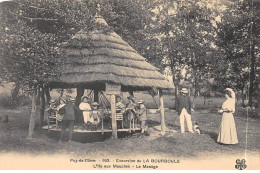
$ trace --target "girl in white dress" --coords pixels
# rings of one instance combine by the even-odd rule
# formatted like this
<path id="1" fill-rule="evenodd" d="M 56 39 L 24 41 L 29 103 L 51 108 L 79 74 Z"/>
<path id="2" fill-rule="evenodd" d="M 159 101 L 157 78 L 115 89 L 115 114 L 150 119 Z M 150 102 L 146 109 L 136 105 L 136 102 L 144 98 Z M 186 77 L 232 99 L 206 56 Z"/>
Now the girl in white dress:
<path id="1" fill-rule="evenodd" d="M 89 124 L 88 123 L 90 120 L 91 111 L 91 107 L 88 102 L 88 98 L 87 96 L 83 96 L 82 99 L 82 101 L 79 106 L 79 109 L 83 111 L 83 115 L 84 123 L 83 127 L 84 127 Z"/>
<path id="2" fill-rule="evenodd" d="M 233 114 L 235 111 L 235 95 L 234 91 L 230 88 L 228 88 L 226 89 L 226 93 L 225 95 L 227 99 L 226 100 L 223 104 L 221 109 L 217 112 L 222 113 L 222 119 L 219 131 L 217 142 L 225 144 L 237 144 L 238 142 L 236 128 Z"/>

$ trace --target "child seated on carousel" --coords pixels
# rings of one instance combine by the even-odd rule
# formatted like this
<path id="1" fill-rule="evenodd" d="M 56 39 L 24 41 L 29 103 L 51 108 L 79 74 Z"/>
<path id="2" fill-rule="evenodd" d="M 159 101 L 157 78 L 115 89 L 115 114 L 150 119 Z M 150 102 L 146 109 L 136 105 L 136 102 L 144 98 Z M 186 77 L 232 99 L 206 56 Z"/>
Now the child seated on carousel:
<path id="1" fill-rule="evenodd" d="M 92 126 L 92 129 L 90 130 L 95 131 L 97 130 L 97 127 L 100 122 L 100 118 L 101 114 L 99 108 L 99 104 L 96 102 L 94 102 L 91 104 L 92 108 L 92 112 L 90 118 L 90 122 Z"/>
<path id="2" fill-rule="evenodd" d="M 49 103 L 49 107 L 48 107 L 44 110 L 49 113 L 51 116 L 54 115 L 56 116 L 56 101 L 54 99 L 50 99 Z"/>

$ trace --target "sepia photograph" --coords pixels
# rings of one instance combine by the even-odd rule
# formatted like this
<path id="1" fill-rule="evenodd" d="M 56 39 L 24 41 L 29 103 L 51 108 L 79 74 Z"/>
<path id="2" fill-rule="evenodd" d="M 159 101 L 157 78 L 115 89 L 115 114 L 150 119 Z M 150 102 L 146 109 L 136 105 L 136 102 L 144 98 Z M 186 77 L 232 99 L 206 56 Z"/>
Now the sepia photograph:
<path id="1" fill-rule="evenodd" d="M 260 26 L 260 0 L 255 0 L 0 0 L 0 170 L 118 170 L 140 170 L 144 171 L 159 170 L 260 170 L 260 164 Z"/>

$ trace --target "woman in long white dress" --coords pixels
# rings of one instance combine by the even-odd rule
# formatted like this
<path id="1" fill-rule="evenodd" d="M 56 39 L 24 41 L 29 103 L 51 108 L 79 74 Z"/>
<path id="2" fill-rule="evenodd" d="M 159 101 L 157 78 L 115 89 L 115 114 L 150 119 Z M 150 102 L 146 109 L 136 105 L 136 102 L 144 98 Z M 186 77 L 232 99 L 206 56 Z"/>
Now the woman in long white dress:
<path id="1" fill-rule="evenodd" d="M 225 95 L 226 99 L 222 106 L 222 108 L 217 112 L 222 113 L 222 119 L 219 131 L 217 142 L 225 144 L 237 144 L 238 142 L 236 128 L 233 114 L 235 111 L 235 95 L 234 91 L 230 88 L 228 88 L 226 89 L 226 93 Z"/>

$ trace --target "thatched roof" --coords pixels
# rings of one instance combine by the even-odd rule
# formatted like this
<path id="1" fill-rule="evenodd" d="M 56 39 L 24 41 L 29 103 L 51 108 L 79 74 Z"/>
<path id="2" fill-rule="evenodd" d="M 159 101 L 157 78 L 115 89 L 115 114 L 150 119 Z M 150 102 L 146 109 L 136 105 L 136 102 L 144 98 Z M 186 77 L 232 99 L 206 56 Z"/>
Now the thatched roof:
<path id="1" fill-rule="evenodd" d="M 66 86 L 82 84 L 89 87 L 97 85 L 103 88 L 106 82 L 121 84 L 123 88 L 134 88 L 138 90 L 153 87 L 165 89 L 173 88 L 173 84 L 167 81 L 164 77 L 158 70 L 158 69 L 146 61 L 146 59 L 139 54 L 115 32 L 106 32 L 96 29 L 91 32 L 88 32 L 84 30 L 79 31 L 69 42 L 63 44 L 63 49 L 67 56 L 62 60 L 66 63 L 63 68 L 63 73 L 57 78 L 48 78 L 49 85 L 57 85 L 65 87 Z M 95 19 L 97 23 L 107 25 L 103 18 L 99 17 Z"/>

